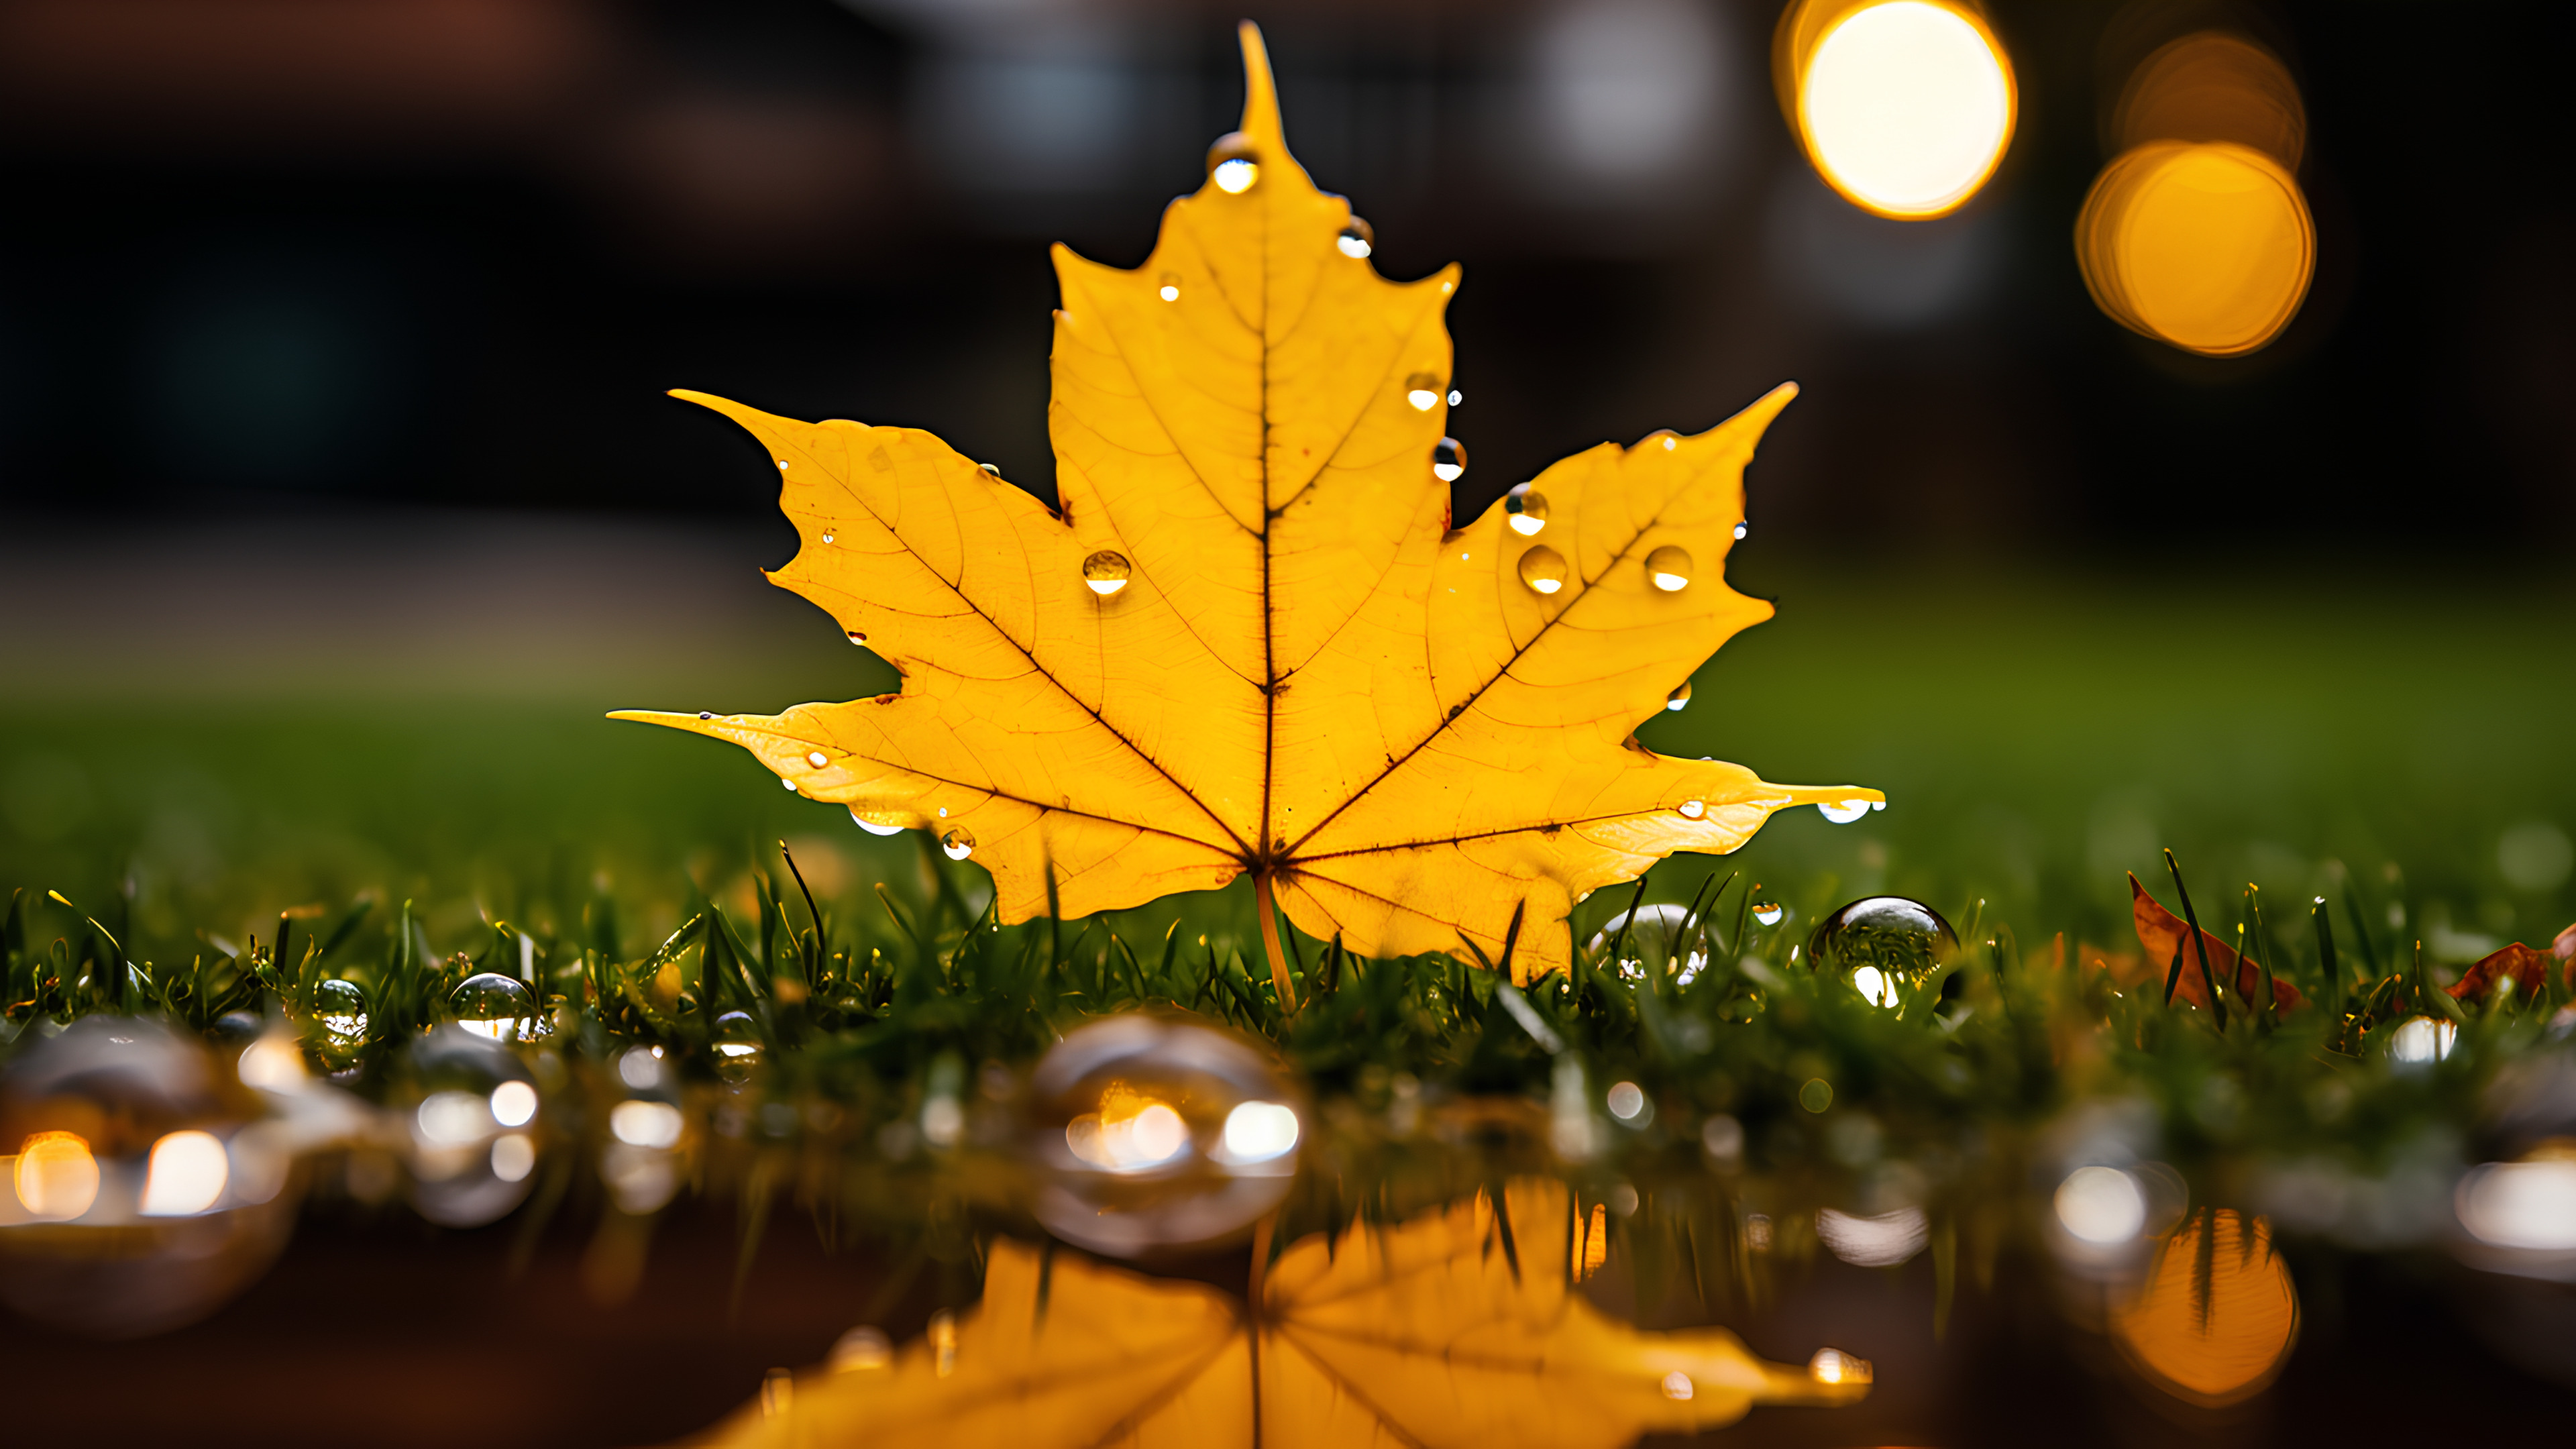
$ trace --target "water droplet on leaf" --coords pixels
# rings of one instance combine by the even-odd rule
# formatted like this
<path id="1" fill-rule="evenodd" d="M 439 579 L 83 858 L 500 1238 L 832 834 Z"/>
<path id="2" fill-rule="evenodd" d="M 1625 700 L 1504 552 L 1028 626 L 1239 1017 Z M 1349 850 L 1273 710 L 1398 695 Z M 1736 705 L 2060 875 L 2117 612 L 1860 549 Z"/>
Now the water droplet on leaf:
<path id="1" fill-rule="evenodd" d="M 1163 301 L 1170 302 L 1177 301 L 1180 294 L 1180 279 L 1177 273 L 1165 272 L 1160 275 L 1158 294 Z"/>
<path id="2" fill-rule="evenodd" d="M 888 837 L 901 834 L 906 827 L 902 823 L 887 816 L 872 818 L 853 807 L 850 812 L 852 820 L 865 831 L 875 836 Z"/>
<path id="3" fill-rule="evenodd" d="M 1456 389 L 1451 389 L 1447 396 L 1447 400 L 1450 406 L 1454 408 L 1463 404 L 1463 391 Z"/>
<path id="4" fill-rule="evenodd" d="M 795 792 L 799 789 L 793 780 L 781 778 L 781 783 L 785 789 L 791 792 Z"/>
<path id="5" fill-rule="evenodd" d="M 855 630 L 846 631 L 846 638 L 854 645 L 865 646 L 868 642 L 868 637 L 865 633 Z"/>
<path id="6" fill-rule="evenodd" d="M 364 1043 L 369 1023 L 368 1003 L 363 989 L 355 983 L 341 979 L 329 979 L 317 984 L 314 993 L 314 1014 L 331 1046 L 344 1052 L 353 1051 Z"/>
<path id="7" fill-rule="evenodd" d="M 1733 527 L 1733 537 L 1740 541 L 1747 537 L 1749 530 L 1749 523 L 1740 521 Z"/>
<path id="8" fill-rule="evenodd" d="M 1686 680 L 1668 694 L 1666 708 L 1670 711 L 1679 711 L 1688 704 L 1692 696 L 1692 685 Z"/>
<path id="9" fill-rule="evenodd" d="M 1258 180 L 1259 169 L 1256 150 L 1250 140 L 1239 131 L 1222 136 L 1210 149 L 1208 157 L 1211 178 L 1219 190 L 1228 194 L 1241 194 L 1252 188 Z"/>
<path id="10" fill-rule="evenodd" d="M 986 462 L 977 464 L 979 469 L 996 478 L 1001 477 L 1001 471 L 997 465 Z"/>
<path id="11" fill-rule="evenodd" d="M 1646 559 L 1646 571 L 1650 582 L 1655 589 L 1668 593 L 1681 591 L 1689 585 L 1694 566 L 1693 558 L 1685 549 L 1671 544 L 1655 548 Z"/>
<path id="12" fill-rule="evenodd" d="M 1544 495 L 1517 489 L 1505 498 L 1506 521 L 1513 531 L 1524 536 L 1535 536 L 1545 528 L 1549 517 L 1549 505 Z"/>
<path id="13" fill-rule="evenodd" d="M 968 859 L 971 855 L 976 843 L 974 836 L 965 826 L 957 825 L 949 828 L 941 837 L 942 850 L 950 859 L 961 861 Z"/>
<path id="14" fill-rule="evenodd" d="M 1773 926 L 1779 924 L 1785 915 L 1785 909 L 1776 903 L 1765 901 L 1755 902 L 1751 910 L 1752 917 L 1759 923 L 1765 926 Z"/>
<path id="15" fill-rule="evenodd" d="M 809 765 L 813 768 L 818 769 L 825 768 L 829 763 L 829 758 L 823 751 L 810 751 L 806 758 Z"/>
<path id="16" fill-rule="evenodd" d="M 1125 556 L 1114 551 L 1103 550 L 1091 554 L 1083 560 L 1082 573 L 1087 586 L 1098 595 L 1105 597 L 1115 594 L 1125 587 L 1132 574 L 1132 566 Z"/>
<path id="17" fill-rule="evenodd" d="M 1696 820 L 1705 817 L 1706 809 L 1704 802 L 1696 799 L 1682 801 L 1677 810 L 1686 818 Z"/>
<path id="18" fill-rule="evenodd" d="M 1339 234 L 1336 245 L 1342 254 L 1353 259 L 1364 259 L 1373 254 L 1374 239 L 1373 228 L 1363 219 L 1354 216 Z"/>
<path id="19" fill-rule="evenodd" d="M 1437 377 L 1426 372 L 1415 372 L 1405 379 L 1405 394 L 1408 404 L 1416 410 L 1426 412 L 1437 406 L 1441 399 L 1440 381 Z"/>
<path id="20" fill-rule="evenodd" d="M 1563 557 L 1550 547 L 1541 545 L 1533 547 L 1523 554 L 1518 566 L 1519 575 L 1525 586 L 1542 595 L 1553 595 L 1563 587 L 1569 574 Z"/>
<path id="21" fill-rule="evenodd" d="M 1466 450 L 1453 438 L 1444 437 L 1435 444 L 1432 455 L 1432 472 L 1443 483 L 1454 482 L 1467 470 Z"/>
<path id="22" fill-rule="evenodd" d="M 1816 806 L 1826 819 L 1837 824 L 1853 823 L 1869 813 L 1872 802 L 1864 799 L 1855 799 L 1836 802 L 1821 802 Z"/>

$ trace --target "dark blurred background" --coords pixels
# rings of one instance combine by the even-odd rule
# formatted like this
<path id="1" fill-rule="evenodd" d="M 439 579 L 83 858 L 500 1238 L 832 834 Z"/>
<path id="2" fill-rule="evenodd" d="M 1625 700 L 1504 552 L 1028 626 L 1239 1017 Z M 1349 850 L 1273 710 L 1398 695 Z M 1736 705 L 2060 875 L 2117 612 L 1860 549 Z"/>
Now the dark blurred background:
<path id="1" fill-rule="evenodd" d="M 2560 91 L 2576 10 L 2556 4 L 1996 0 L 1988 9 L 2017 69 L 2022 117 L 2002 172 L 1961 214 L 1928 223 L 1877 220 L 1836 199 L 1797 154 L 1767 74 L 1776 0 L 1347 0 L 1217 5 L 1157 0 L 0 0 L 0 499 L 17 525 L 97 539 L 95 526 L 393 504 L 664 512 L 759 525 L 775 482 L 731 426 L 660 396 L 685 384 L 793 414 L 924 425 L 1044 491 L 1050 240 L 1132 265 L 1241 103 L 1232 24 L 1246 8 L 1265 26 L 1300 158 L 1377 225 L 1379 267 L 1401 278 L 1461 259 L 1469 277 L 1453 311 L 1471 509 L 1571 449 L 1664 426 L 1703 428 L 1785 377 L 1808 389 L 1767 445 L 1752 494 L 1757 535 L 1799 549 L 2196 556 L 2267 545 L 2556 557 L 2576 512 L 2576 229 L 2566 178 L 2576 127 Z M 2069 239 L 2126 68 L 2161 40 L 2213 24 L 2251 33 L 2290 63 L 2310 112 L 2303 182 L 2320 230 L 2318 280 L 2291 330 L 2250 359 L 2198 359 L 2122 331 L 2089 302 Z"/>

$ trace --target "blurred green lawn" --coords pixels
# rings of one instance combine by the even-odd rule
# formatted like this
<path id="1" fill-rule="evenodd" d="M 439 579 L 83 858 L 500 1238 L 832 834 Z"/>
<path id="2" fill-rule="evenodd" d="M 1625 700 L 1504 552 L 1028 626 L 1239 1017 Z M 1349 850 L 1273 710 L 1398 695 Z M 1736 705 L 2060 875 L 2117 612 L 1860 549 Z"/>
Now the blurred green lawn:
<path id="1" fill-rule="evenodd" d="M 2061 929 L 2110 945 L 2127 940 L 2124 870 L 2159 870 L 2157 847 L 2177 849 L 2207 914 L 2233 920 L 2234 890 L 2261 881 L 2275 923 L 2293 921 L 2339 859 L 2364 881 L 2376 917 L 2399 895 L 2435 957 L 2460 960 L 2495 939 L 2545 940 L 2576 914 L 2565 857 L 2576 805 L 2576 590 L 2551 581 L 2371 573 L 2289 581 L 2253 570 L 2178 578 L 1834 566 L 1753 555 L 1736 569 L 1738 587 L 1782 600 L 1780 617 L 1744 635 L 1696 674 L 1694 702 L 1640 731 L 1659 750 L 1739 760 L 1777 781 L 1877 785 L 1890 808 L 1842 828 L 1803 808 L 1777 819 L 1734 861 L 1802 911 L 1883 889 L 2010 920 L 2027 942 Z M 629 924 L 629 946 L 675 921 L 692 885 L 728 899 L 765 843 L 790 837 L 826 895 L 849 899 L 878 877 L 914 883 L 926 868 L 918 841 L 864 837 L 839 809 L 794 797 L 741 751 L 599 716 L 617 706 L 752 709 L 874 691 L 886 678 L 800 601 L 767 594 L 705 628 L 658 642 L 648 618 L 615 650 L 585 636 L 547 654 L 545 617 L 520 618 L 501 679 L 452 660 L 413 673 L 385 658 L 344 688 L 327 668 L 218 688 L 202 668 L 157 687 L 150 669 L 16 657 L 0 700 L 0 887 L 58 888 L 96 912 L 126 892 L 137 957 L 184 960 L 193 932 L 267 934 L 282 907 L 373 893 L 421 901 L 440 949 L 468 946 L 477 913 L 542 924 L 605 885 Z M 1239 901 L 1201 901 L 1135 913 L 1153 932 L 1181 905 L 1203 921 L 1243 917 Z M 1687 857 L 1658 872 L 1655 896 L 1685 896 L 1710 865 Z M 753 591 L 744 557 L 707 565 Z"/>

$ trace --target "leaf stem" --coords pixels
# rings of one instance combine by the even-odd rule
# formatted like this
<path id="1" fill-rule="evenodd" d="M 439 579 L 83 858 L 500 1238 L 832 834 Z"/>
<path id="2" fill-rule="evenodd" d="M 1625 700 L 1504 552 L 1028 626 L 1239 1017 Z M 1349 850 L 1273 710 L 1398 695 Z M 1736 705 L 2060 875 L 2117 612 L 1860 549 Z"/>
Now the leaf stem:
<path id="1" fill-rule="evenodd" d="M 1265 872 L 1255 876 L 1256 911 L 1276 993 L 1283 1015 L 1293 1014 L 1297 1008 L 1293 980 L 1287 966 L 1278 930 L 1270 876 Z"/>

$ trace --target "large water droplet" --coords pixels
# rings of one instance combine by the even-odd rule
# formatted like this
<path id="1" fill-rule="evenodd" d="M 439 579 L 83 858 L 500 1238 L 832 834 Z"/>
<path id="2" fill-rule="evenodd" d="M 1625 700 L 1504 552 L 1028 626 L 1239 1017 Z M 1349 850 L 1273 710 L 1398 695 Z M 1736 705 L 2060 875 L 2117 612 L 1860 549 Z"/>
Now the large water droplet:
<path id="1" fill-rule="evenodd" d="M 1441 399 L 1440 379 L 1428 372 L 1415 372 L 1405 379 L 1405 394 L 1408 404 L 1416 410 L 1426 412 L 1438 405 Z"/>
<path id="2" fill-rule="evenodd" d="M 1444 437 L 1435 444 L 1432 455 L 1432 472 L 1443 483 L 1454 482 L 1467 470 L 1467 451 L 1453 438 Z"/>
<path id="3" fill-rule="evenodd" d="M 907 828 L 901 821 L 890 815 L 880 812 L 864 814 L 854 807 L 850 811 L 851 817 L 858 826 L 870 834 L 882 837 L 888 837 L 900 834 Z"/>
<path id="4" fill-rule="evenodd" d="M 1165 272 L 1160 275 L 1158 293 L 1159 297 L 1166 302 L 1176 302 L 1180 295 L 1180 278 L 1177 273 Z"/>
<path id="5" fill-rule="evenodd" d="M 1768 901 L 1757 901 L 1751 908 L 1751 913 L 1755 921 L 1767 927 L 1779 924 L 1785 915 L 1785 909 L 1778 904 Z"/>
<path id="6" fill-rule="evenodd" d="M 1870 812 L 1873 802 L 1863 799 L 1853 799 L 1835 802 L 1820 802 L 1816 807 L 1826 819 L 1837 824 L 1851 823 L 1862 818 Z"/>
<path id="7" fill-rule="evenodd" d="M 1692 799 L 1683 801 L 1677 808 L 1678 812 L 1686 818 L 1694 820 L 1702 819 L 1706 812 L 1705 804 L 1702 800 Z"/>
<path id="8" fill-rule="evenodd" d="M 1876 968 L 1885 984 L 1920 980 L 1956 952 L 1959 942 L 1948 922 L 1928 904 L 1900 896 L 1871 896 L 1850 903 L 1829 914 L 1814 931 L 1808 944 L 1810 961 L 1829 961 L 1845 969 Z"/>
<path id="9" fill-rule="evenodd" d="M 1666 706 L 1668 711 L 1680 711 L 1688 704 L 1692 696 L 1692 687 L 1690 682 L 1686 680 L 1668 694 Z"/>
<path id="10" fill-rule="evenodd" d="M 1259 170 L 1256 150 L 1249 138 L 1238 131 L 1221 137 L 1210 149 L 1207 158 L 1211 178 L 1219 190 L 1228 194 L 1241 194 L 1252 188 L 1258 180 Z"/>
<path id="11" fill-rule="evenodd" d="M 1338 235 L 1336 244 L 1341 254 L 1354 259 L 1364 259 L 1373 254 L 1374 238 L 1373 228 L 1364 219 L 1354 216 Z"/>
<path id="12" fill-rule="evenodd" d="M 1694 562 L 1688 551 L 1678 546 L 1666 545 L 1653 549 L 1646 561 L 1646 570 L 1649 581 L 1655 589 L 1664 592 L 1677 592 L 1687 587 L 1691 580 Z"/>
<path id="13" fill-rule="evenodd" d="M 973 833 L 961 824 L 950 827 L 941 837 L 942 850 L 950 859 L 961 861 L 968 859 L 971 855 L 976 843 Z"/>
<path id="14" fill-rule="evenodd" d="M 1519 577 L 1526 586 L 1541 595 L 1553 595 L 1563 587 L 1568 577 L 1568 570 L 1563 557 L 1550 547 L 1540 545 L 1531 548 L 1521 556 L 1518 567 Z"/>
<path id="15" fill-rule="evenodd" d="M 764 1045 L 757 1021 L 747 1012 L 736 1010 L 723 1013 L 713 1023 L 709 1039 L 719 1073 L 728 1079 L 738 1081 L 747 1078 L 760 1061 Z"/>
<path id="16" fill-rule="evenodd" d="M 1093 592 L 1104 597 L 1114 595 L 1126 586 L 1132 574 L 1132 564 L 1123 554 L 1103 549 L 1084 558 L 1082 569 L 1084 581 Z"/>
<path id="17" fill-rule="evenodd" d="M 818 750 L 810 752 L 806 757 L 807 762 L 811 768 L 820 769 L 825 768 L 829 763 L 829 757 L 823 752 Z"/>
<path id="18" fill-rule="evenodd" d="M 472 1033 L 496 1041 L 525 1040 L 534 1034 L 535 1003 L 529 990 L 515 978 L 486 971 L 468 977 L 451 994 L 448 1006 L 460 1025 Z"/>
<path id="19" fill-rule="evenodd" d="M 314 1017 L 321 1027 L 330 1046 L 342 1052 L 354 1051 L 364 1044 L 369 1024 L 368 1002 L 363 989 L 355 983 L 340 979 L 328 979 L 319 983 L 314 990 Z"/>
<path id="20" fill-rule="evenodd" d="M 1526 484 L 1505 497 L 1506 524 L 1515 532 L 1524 536 L 1535 536 L 1545 528 L 1549 517 L 1549 505 L 1544 495 L 1526 490 Z"/>

